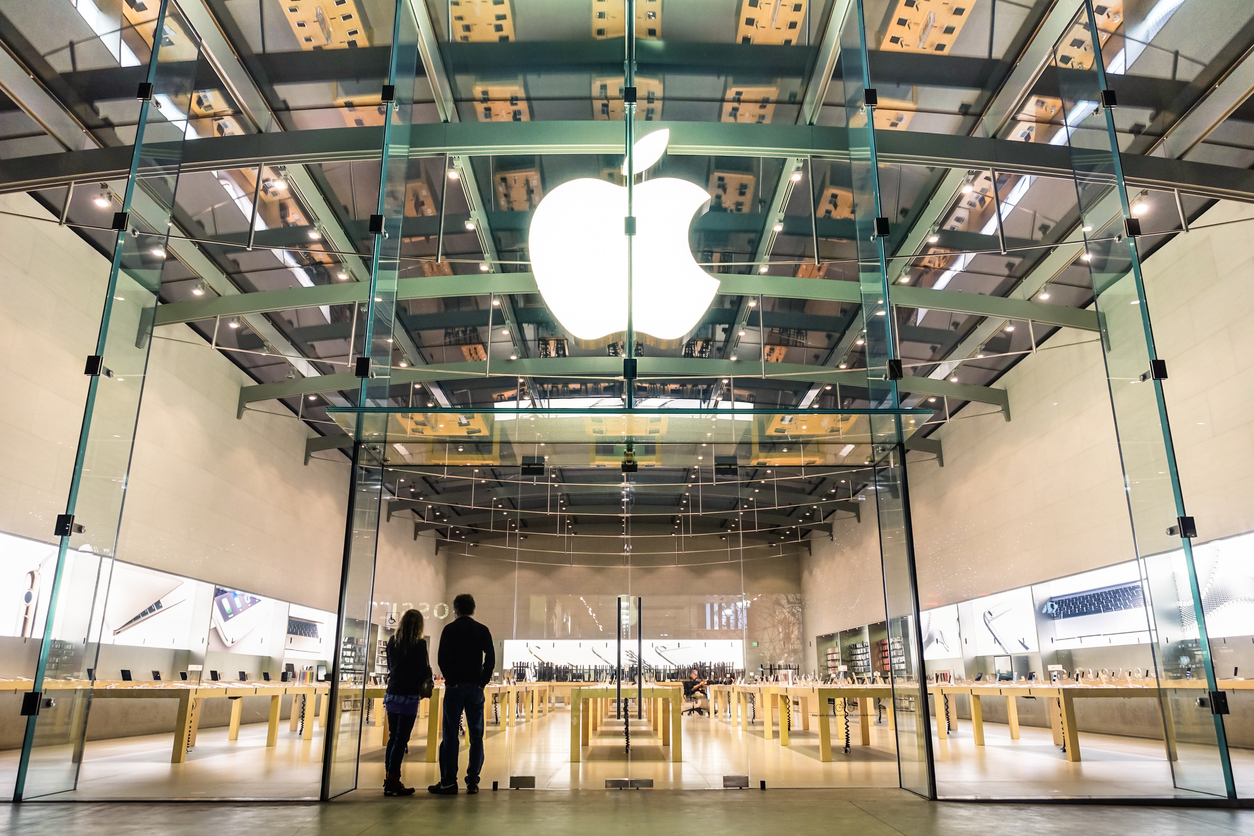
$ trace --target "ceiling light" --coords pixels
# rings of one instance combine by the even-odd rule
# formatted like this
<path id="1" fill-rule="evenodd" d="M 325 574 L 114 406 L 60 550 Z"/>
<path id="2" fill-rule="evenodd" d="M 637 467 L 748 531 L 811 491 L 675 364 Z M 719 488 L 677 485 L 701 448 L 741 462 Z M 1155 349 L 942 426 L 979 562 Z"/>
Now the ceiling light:
<path id="1" fill-rule="evenodd" d="M 500 300 L 495 298 L 492 300 L 492 304 L 495 308 L 500 306 Z"/>
<path id="2" fill-rule="evenodd" d="M 1081 256 L 1081 260 L 1087 262 L 1091 262 L 1092 256 L 1090 252 L 1086 252 Z"/>
<path id="3" fill-rule="evenodd" d="M 508 329 L 502 329 L 501 333 L 503 334 L 501 335 L 508 335 L 509 333 Z"/>
<path id="4" fill-rule="evenodd" d="M 150 252 L 152 255 L 158 258 L 165 258 L 166 254 L 165 250 L 161 247 L 158 246 L 151 249 Z"/>
<path id="5" fill-rule="evenodd" d="M 315 395 L 309 395 L 308 398 L 309 401 L 313 401 L 317 399 Z"/>
<path id="6" fill-rule="evenodd" d="M 467 220 L 464 225 L 467 231 L 473 231 L 477 228 L 474 222 L 470 220 Z"/>
<path id="7" fill-rule="evenodd" d="M 825 386 L 825 390 L 831 390 L 832 388 L 832 386 L 830 384 Z"/>
<path id="8" fill-rule="evenodd" d="M 310 230 L 307 234 L 310 240 L 316 241 L 321 239 L 321 233 L 317 230 Z"/>
<path id="9" fill-rule="evenodd" d="M 838 368 L 842 369 L 846 369 L 847 367 L 847 363 L 840 363 L 838 367 Z"/>
<path id="10" fill-rule="evenodd" d="M 489 272 L 489 265 L 486 263 L 479 263 L 479 270 L 482 272 Z"/>
<path id="11" fill-rule="evenodd" d="M 795 171 L 791 176 L 791 182 L 799 182 L 802 178 L 802 173 L 799 171 Z"/>
<path id="12" fill-rule="evenodd" d="M 459 179 L 459 175 L 457 171 L 453 169 L 449 169 L 447 173 L 448 178 L 455 181 Z"/>
<path id="13" fill-rule="evenodd" d="M 1006 326 L 1004 330 L 1007 332 L 1012 332 L 1015 330 L 1015 326 L 1012 324 Z"/>
<path id="14" fill-rule="evenodd" d="M 406 360 L 403 359 L 399 361 L 399 367 L 403 368 L 407 368 L 408 364 Z"/>
<path id="15" fill-rule="evenodd" d="M 95 205 L 101 208 L 107 208 L 111 205 L 112 201 L 107 190 L 102 187 L 102 191 L 96 196 L 92 200 Z"/>
<path id="16" fill-rule="evenodd" d="M 285 180 L 281 179 L 274 179 L 269 181 L 270 186 L 275 189 L 286 189 L 287 187 Z"/>
<path id="17" fill-rule="evenodd" d="M 855 342 L 856 346 L 861 346 L 865 344 L 865 340 L 862 338 L 858 338 Z"/>
<path id="18" fill-rule="evenodd" d="M 959 379 L 956 375 L 949 377 L 949 381 L 952 383 L 957 383 Z"/>
<path id="19" fill-rule="evenodd" d="M 938 235 L 933 235 L 928 238 L 928 243 L 933 244 L 938 243 L 940 239 Z"/>
<path id="20" fill-rule="evenodd" d="M 238 329 L 240 326 L 238 319 L 234 318 L 228 322 L 228 327 L 234 329 Z"/>
<path id="21" fill-rule="evenodd" d="M 511 354 L 510 356 L 510 360 L 517 360 L 517 355 L 515 354 Z"/>
<path id="22" fill-rule="evenodd" d="M 749 308 L 750 307 L 756 307 L 757 303 L 757 299 L 750 299 L 748 303 Z"/>
<path id="23" fill-rule="evenodd" d="M 1131 210 L 1133 215 L 1138 216 L 1143 216 L 1149 212 L 1150 208 L 1149 203 L 1143 200 L 1139 200 L 1132 205 Z"/>
<path id="24" fill-rule="evenodd" d="M 764 273 L 768 272 L 768 265 L 764 264 L 759 267 L 759 271 L 760 273 Z"/>
<path id="25" fill-rule="evenodd" d="M 910 282 L 910 278 L 907 274 L 907 276 L 903 276 L 900 280 L 901 285 L 902 284 L 907 284 Z"/>
<path id="26" fill-rule="evenodd" d="M 735 361 L 737 360 L 737 356 L 736 355 L 732 355 L 730 359 L 733 361 Z"/>
<path id="27" fill-rule="evenodd" d="M 937 399 L 937 398 L 933 396 L 928 398 L 928 402 L 931 403 L 935 403 Z"/>
<path id="28" fill-rule="evenodd" d="M 1038 294 L 1038 299 L 1043 300 L 1048 300 L 1050 297 L 1050 293 L 1046 292 L 1047 291 L 1043 291 Z"/>
<path id="29" fill-rule="evenodd" d="M 880 316 L 885 316 L 886 314 L 885 310 L 881 309 L 875 312 L 875 315 Z"/>
<path id="30" fill-rule="evenodd" d="M 339 271 L 337 274 L 337 278 L 340 280 L 346 280 L 349 278 L 349 274 L 344 271 Z"/>
<path id="31" fill-rule="evenodd" d="M 970 183 L 966 183 L 962 188 L 962 194 L 966 195 L 970 194 L 974 191 L 974 187 Z"/>
<path id="32" fill-rule="evenodd" d="M 429 408 L 434 406 L 434 403 L 430 401 L 429 400 L 426 404 L 427 408 L 428 406 Z"/>
<path id="33" fill-rule="evenodd" d="M 740 330 L 737 335 L 742 337 L 745 336 L 746 332 L 744 330 Z"/>
<path id="34" fill-rule="evenodd" d="M 777 223 L 772 226 L 772 231 L 776 233 L 782 232 L 784 227 L 783 227 L 782 223 Z"/>
<path id="35" fill-rule="evenodd" d="M 205 291 L 204 282 L 198 282 L 191 291 L 193 295 L 198 296 L 202 296 Z"/>

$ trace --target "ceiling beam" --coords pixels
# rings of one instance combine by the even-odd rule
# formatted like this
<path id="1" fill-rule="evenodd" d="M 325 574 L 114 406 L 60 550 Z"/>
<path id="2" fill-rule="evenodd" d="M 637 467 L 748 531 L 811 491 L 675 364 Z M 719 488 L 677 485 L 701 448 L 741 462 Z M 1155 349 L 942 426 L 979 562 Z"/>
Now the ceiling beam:
<path id="1" fill-rule="evenodd" d="M 369 289 L 363 282 L 301 287 L 174 303 L 158 307 L 156 317 L 157 325 L 333 305 L 364 303 Z M 890 299 L 894 306 L 937 310 L 1026 321 L 1097 332 L 1099 320 L 1094 312 L 1045 303 L 926 288 L 893 286 Z M 852 282 L 761 275 L 715 274 L 720 281 L 719 294 L 727 296 L 800 299 L 855 304 L 862 303 L 858 283 Z M 474 276 L 432 277 L 409 277 L 398 280 L 397 301 L 484 295 L 530 294 L 539 293 L 533 273 L 485 274 Z"/>
<path id="2" fill-rule="evenodd" d="M 415 124 L 411 136 L 412 156 L 461 156 L 543 154 L 621 154 L 621 131 L 612 123 L 595 121 L 555 122 Z M 381 128 L 353 127 L 205 138 L 177 145 L 182 171 L 204 171 L 269 164 L 288 165 L 355 160 L 379 160 L 382 137 Z M 1000 139 L 888 131 L 876 139 L 880 162 L 888 164 L 983 170 L 995 167 L 999 172 L 1071 179 L 1073 174 L 1068 148 Z M 848 160 L 847 132 L 844 128 L 798 125 L 757 125 L 728 123 L 662 122 L 656 126 L 672 130 L 668 154 L 796 158 L 812 156 Z M 0 160 L 0 192 L 30 191 L 74 182 L 124 179 L 129 173 L 130 148 L 118 147 Z M 1254 170 L 1124 154 L 1125 177 L 1131 187 L 1170 190 L 1212 198 L 1254 203 Z M 161 159 L 162 143 L 154 143 L 149 159 Z"/>

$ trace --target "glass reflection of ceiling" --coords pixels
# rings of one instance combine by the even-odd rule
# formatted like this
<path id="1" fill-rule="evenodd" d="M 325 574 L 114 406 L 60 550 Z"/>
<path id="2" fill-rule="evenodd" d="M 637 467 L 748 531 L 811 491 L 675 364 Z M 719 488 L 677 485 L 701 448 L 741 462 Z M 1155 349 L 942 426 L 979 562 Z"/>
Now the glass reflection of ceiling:
<path id="1" fill-rule="evenodd" d="M 787 412 L 749 409 L 691 411 L 658 409 L 582 410 L 560 408 L 476 411 L 437 410 L 360 413 L 348 408 L 330 408 L 329 413 L 350 435 L 361 420 L 370 440 L 379 441 L 385 419 L 389 464 L 518 465 L 529 459 L 570 466 L 619 466 L 630 446 L 639 468 L 711 466 L 721 464 L 792 466 L 825 466 L 861 464 L 867 459 L 874 432 L 876 443 L 885 442 L 893 425 L 892 415 L 825 411 Z M 900 410 L 903 441 L 925 422 L 931 410 Z"/>

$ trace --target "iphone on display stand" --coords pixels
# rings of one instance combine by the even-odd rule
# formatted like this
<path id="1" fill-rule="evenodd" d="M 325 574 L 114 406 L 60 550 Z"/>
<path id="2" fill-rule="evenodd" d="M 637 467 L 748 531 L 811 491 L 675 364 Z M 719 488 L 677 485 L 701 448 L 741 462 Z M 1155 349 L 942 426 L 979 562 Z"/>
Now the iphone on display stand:
<path id="1" fill-rule="evenodd" d="M 220 638 L 227 647 L 232 647 L 247 635 L 264 620 L 270 608 L 262 606 L 263 599 L 239 591 L 216 587 L 212 611 L 212 623 Z"/>

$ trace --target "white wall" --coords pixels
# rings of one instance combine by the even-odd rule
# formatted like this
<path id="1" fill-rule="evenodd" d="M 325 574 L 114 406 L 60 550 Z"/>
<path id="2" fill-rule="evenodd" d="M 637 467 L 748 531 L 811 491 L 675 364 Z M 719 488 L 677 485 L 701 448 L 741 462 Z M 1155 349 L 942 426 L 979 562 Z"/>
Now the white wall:
<path id="1" fill-rule="evenodd" d="M 1062 330 L 995 384 L 1008 390 L 1013 421 L 1006 422 L 998 415 L 969 418 L 970 408 L 935 435 L 944 445 L 945 468 L 932 461 L 912 462 L 909 472 L 921 605 L 928 608 L 1135 558 L 1103 359 L 1094 334 Z M 1201 542 L 1254 529 L 1254 239 L 1249 222 L 1196 230 L 1178 237 L 1145 261 L 1144 275 L 1159 353 L 1170 368 L 1165 390 L 1187 507 L 1197 519 Z M 874 509 L 869 509 L 868 523 L 842 525 L 836 545 L 815 534 L 814 555 L 801 561 L 807 638 L 884 618 Z M 1252 208 L 1220 203 L 1195 226 L 1254 217 Z"/>
<path id="2" fill-rule="evenodd" d="M 336 610 L 350 466 L 339 454 L 324 454 L 303 465 L 307 426 L 274 408 L 236 415 L 239 388 L 254 382 L 184 325 L 160 328 L 153 342 L 139 419 L 117 554 L 122 560 L 319 608 Z M 55 516 L 64 510 L 86 394 L 85 358 L 94 350 L 109 262 L 72 231 L 47 221 L 0 215 L 0 530 L 50 542 Z M 442 598 L 443 557 L 437 559 L 430 539 L 415 541 L 405 522 L 383 525 L 377 587 L 407 602 Z M 26 195 L 0 195 L 0 211 L 48 219 L 50 215 Z"/>

